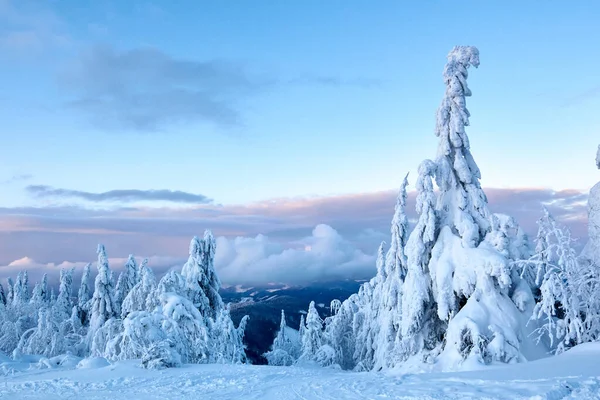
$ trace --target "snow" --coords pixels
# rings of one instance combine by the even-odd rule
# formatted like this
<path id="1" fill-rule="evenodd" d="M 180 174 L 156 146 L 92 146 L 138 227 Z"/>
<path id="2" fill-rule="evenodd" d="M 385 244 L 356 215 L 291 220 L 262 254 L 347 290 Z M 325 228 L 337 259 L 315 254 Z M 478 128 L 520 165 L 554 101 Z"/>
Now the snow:
<path id="1" fill-rule="evenodd" d="M 32 359 L 25 362 L 0 360 L 0 374 L 4 375 L 0 384 L 0 398 L 21 399 L 73 398 L 82 399 L 210 399 L 214 398 L 233 399 L 306 399 L 471 399 L 575 399 L 584 400 L 600 398 L 600 343 L 588 343 L 574 348 L 558 356 L 529 363 L 486 368 L 479 371 L 455 373 L 403 374 L 393 371 L 383 373 L 365 372 L 358 373 L 318 367 L 286 367 L 204 364 L 164 370 L 149 370 L 141 368 L 138 360 L 121 361 L 111 364 L 100 358 L 84 360 L 79 364 L 86 367 L 58 366 L 51 368 L 40 368 Z"/>

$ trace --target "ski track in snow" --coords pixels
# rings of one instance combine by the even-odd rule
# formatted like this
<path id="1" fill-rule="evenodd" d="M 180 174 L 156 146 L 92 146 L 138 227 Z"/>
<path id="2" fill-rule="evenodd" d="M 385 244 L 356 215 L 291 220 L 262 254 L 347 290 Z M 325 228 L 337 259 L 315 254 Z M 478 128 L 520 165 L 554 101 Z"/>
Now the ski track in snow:
<path id="1" fill-rule="evenodd" d="M 500 369 L 462 373 L 400 375 L 392 373 L 355 373 L 315 367 L 287 367 L 212 365 L 188 365 L 177 369 L 150 371 L 142 369 L 136 361 L 124 361 L 107 367 L 92 369 L 63 369 L 29 370 L 5 375 L 0 382 L 0 398 L 13 399 L 180 399 L 275 399 L 279 400 L 294 399 L 450 399 L 517 399 L 548 400 L 571 399 L 600 399 L 600 376 L 589 375 L 556 377 L 557 375 L 540 379 L 506 379 L 510 376 L 518 376 L 525 365 Z M 499 377 L 492 380 L 486 376 Z"/>

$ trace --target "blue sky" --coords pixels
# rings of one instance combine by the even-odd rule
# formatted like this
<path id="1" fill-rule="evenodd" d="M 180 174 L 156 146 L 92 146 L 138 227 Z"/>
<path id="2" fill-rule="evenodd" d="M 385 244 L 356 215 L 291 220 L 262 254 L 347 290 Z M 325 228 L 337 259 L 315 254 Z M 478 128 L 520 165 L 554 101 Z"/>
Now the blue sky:
<path id="1" fill-rule="evenodd" d="M 31 183 L 95 192 L 123 189 L 170 189 L 202 194 L 227 205 L 280 197 L 367 192 L 395 188 L 405 171 L 415 169 L 421 159 L 435 156 L 434 113 L 443 93 L 441 74 L 446 54 L 454 44 L 473 44 L 481 50 L 481 67 L 470 74 L 473 95 L 468 104 L 472 114 L 470 133 L 474 154 L 482 170 L 484 186 L 515 187 L 588 188 L 596 180 L 592 162 L 600 125 L 600 80 L 597 21 L 600 15 L 598 2 L 375 2 L 321 1 L 287 2 L 219 2 L 185 1 L 178 2 L 102 1 L 3 2 L 1 14 L 3 45 L 0 70 L 4 179 L 23 174 L 32 174 Z M 135 127 L 110 120 L 106 113 L 68 105 L 89 92 L 90 81 L 97 76 L 84 70 L 81 82 L 64 82 L 84 57 L 100 45 L 115 57 L 141 49 L 152 49 L 172 62 L 222 62 L 236 68 L 241 76 L 225 76 L 215 84 L 215 92 L 237 79 L 224 102 L 234 110 L 236 122 L 223 122 L 191 111 L 178 122 L 160 122 L 160 127 Z M 13 206 L 35 202 L 17 184 L 3 190 L 2 204 Z M 29 31 L 31 40 L 15 40 Z M 131 87 L 143 96 L 146 88 Z M 117 74 L 116 66 L 105 73 Z"/>
<path id="2" fill-rule="evenodd" d="M 434 157 L 437 145 L 434 134 L 435 112 L 445 91 L 441 75 L 447 52 L 456 44 L 478 46 L 482 65 L 470 71 L 469 84 L 474 94 L 467 104 L 472 116 L 468 130 L 475 159 L 483 172 L 482 186 L 501 190 L 487 192 L 495 208 L 520 215 L 531 232 L 540 203 L 554 204 L 556 214 L 585 236 L 585 193 L 599 178 L 593 162 L 600 135 L 600 31 L 600 4 L 596 1 L 464 1 L 450 2 L 350 1 L 254 2 L 158 1 L 0 0 L 0 124 L 2 166 L 0 173 L 0 266 L 19 259 L 18 267 L 83 261 L 87 252 L 93 257 L 94 243 L 102 240 L 117 258 L 131 253 L 163 257 L 185 254 L 189 236 L 209 227 L 225 237 L 265 235 L 293 247 L 314 239 L 312 229 L 320 223 L 330 224 L 346 240 L 371 255 L 389 228 L 395 191 L 407 170 L 414 173 L 421 160 Z M 372 260 L 358 257 L 370 269 Z"/>

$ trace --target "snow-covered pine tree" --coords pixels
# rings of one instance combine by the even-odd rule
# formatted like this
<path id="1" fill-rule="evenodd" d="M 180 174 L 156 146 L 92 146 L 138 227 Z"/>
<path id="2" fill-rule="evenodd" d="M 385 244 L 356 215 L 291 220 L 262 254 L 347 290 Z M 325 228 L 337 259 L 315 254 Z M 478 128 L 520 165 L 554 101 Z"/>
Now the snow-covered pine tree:
<path id="1" fill-rule="evenodd" d="M 600 268 L 600 182 L 596 183 L 590 191 L 588 199 L 588 241 L 582 253 L 582 257 L 589 263 L 593 264 Z M 599 145 L 596 160 L 596 164 L 599 170 L 600 168 L 600 147 Z"/>
<path id="2" fill-rule="evenodd" d="M 305 319 L 304 315 L 301 315 L 299 325 L 299 334 L 300 340 L 302 340 L 302 336 L 303 337 L 306 330 L 306 326 Z"/>
<path id="3" fill-rule="evenodd" d="M 128 259 L 125 265 L 124 271 L 120 273 L 117 282 L 115 290 L 115 302 L 118 310 L 121 310 L 121 306 L 124 300 L 127 296 L 131 290 L 138 282 L 138 268 L 137 264 L 133 255 L 129 255 Z"/>
<path id="4" fill-rule="evenodd" d="M 47 306 L 49 299 L 49 294 L 47 282 L 47 274 L 44 274 L 42 280 L 35 285 L 33 290 L 31 300 L 30 298 L 30 303 L 34 305 L 37 311 L 38 310 L 43 307 Z"/>
<path id="5" fill-rule="evenodd" d="M 12 297 L 12 303 L 13 307 L 17 308 L 22 305 L 27 303 L 29 298 L 28 293 L 28 278 L 27 271 L 22 271 L 18 273 L 17 278 L 14 285 L 14 289 Z"/>
<path id="6" fill-rule="evenodd" d="M 375 341 L 374 368 L 378 370 L 393 366 L 399 361 L 397 357 L 401 341 L 402 297 L 402 287 L 407 271 L 407 259 L 405 253 L 405 248 L 408 235 L 408 219 L 406 213 L 406 208 L 408 177 L 408 173 L 404 178 L 399 192 L 391 225 L 391 245 L 386 255 L 385 262 L 386 279 L 382 283 L 380 299 L 377 326 L 379 327 L 378 336 Z"/>
<path id="7" fill-rule="evenodd" d="M 216 318 L 216 314 L 211 309 L 210 303 L 204 289 L 208 284 L 208 278 L 203 264 L 204 260 L 203 251 L 204 246 L 201 239 L 195 237 L 190 241 L 189 252 L 189 258 L 182 268 L 181 274 L 186 280 L 188 291 L 188 297 L 199 311 L 204 315 Z"/>
<path id="8" fill-rule="evenodd" d="M 89 263 L 84 267 L 82 275 L 80 286 L 78 290 L 77 305 L 77 311 L 80 322 L 82 327 L 87 327 L 89 324 L 90 299 L 89 276 L 90 278 L 91 264 Z"/>
<path id="9" fill-rule="evenodd" d="M 98 273 L 95 279 L 95 288 L 91 302 L 90 313 L 90 326 L 88 332 L 88 343 L 92 346 L 96 333 L 107 321 L 116 316 L 116 307 L 114 301 L 114 285 L 111 276 L 111 272 L 106 251 L 104 246 L 100 244 L 97 251 L 98 256 L 97 267 Z M 96 348 L 103 352 L 104 347 L 102 344 L 97 344 Z"/>
<path id="10" fill-rule="evenodd" d="M 315 302 L 311 300 L 306 319 L 306 329 L 302 336 L 301 359 L 308 361 L 315 361 L 318 350 L 323 344 L 323 322 L 315 306 Z"/>
<path id="11" fill-rule="evenodd" d="M 181 274 L 186 280 L 188 288 L 188 296 L 200 311 L 205 316 L 215 319 L 224 306 L 221 297 L 218 292 L 220 287 L 220 282 L 214 268 L 214 259 L 216 248 L 216 242 L 211 232 L 206 229 L 203 240 L 195 236 L 192 240 L 189 248 L 189 259 L 183 267 Z"/>
<path id="12" fill-rule="evenodd" d="M 70 269 L 61 269 L 60 274 L 60 280 L 58 298 L 57 296 L 56 302 L 53 307 L 54 309 L 55 315 L 59 322 L 63 322 L 69 318 L 71 314 L 73 305 L 71 298 L 74 267 Z"/>
<path id="13" fill-rule="evenodd" d="M 225 307 L 219 292 L 221 284 L 215 269 L 214 262 L 216 251 L 216 241 L 211 231 L 206 229 L 202 243 L 203 247 L 202 251 L 203 259 L 203 266 L 205 270 L 205 275 L 207 278 L 207 284 L 203 289 L 209 301 L 210 306 L 214 316 L 215 316 Z"/>
<path id="14" fill-rule="evenodd" d="M 147 310 L 152 311 L 154 307 L 160 304 L 160 301 L 158 297 L 152 295 L 156 287 L 156 281 L 153 271 L 148 266 L 148 259 L 144 259 L 140 265 L 139 272 L 140 280 L 131 290 L 125 298 L 121 308 L 121 317 L 125 318 L 130 312 Z"/>
<path id="15" fill-rule="evenodd" d="M 3 285 L 0 282 L 0 303 L 5 306 L 7 303 L 7 299 Z"/>
<path id="16" fill-rule="evenodd" d="M 434 193 L 432 180 L 437 166 L 430 160 L 425 160 L 420 165 L 418 170 L 416 208 L 419 218 L 415 227 L 408 240 L 406 248 L 408 272 L 403 286 L 401 332 L 404 342 L 398 350 L 403 358 L 424 350 L 432 350 L 439 343 L 435 340 L 436 332 L 445 328 L 433 317 L 435 308 L 428 266 L 438 227 L 435 209 L 436 198 Z"/>
<path id="17" fill-rule="evenodd" d="M 8 277 L 7 280 L 7 285 L 6 300 L 6 304 L 8 305 L 12 304 L 14 296 L 14 284 L 12 278 Z"/>
<path id="18" fill-rule="evenodd" d="M 600 314 L 598 308 L 600 301 L 594 297 L 600 294 L 600 278 L 597 268 L 589 268 L 590 264 L 579 260 L 572 245 L 573 240 L 568 229 L 559 226 L 544 206 L 544 215 L 541 220 L 539 236 L 544 236 L 544 246 L 538 246 L 534 255 L 529 261 L 531 266 L 536 270 L 536 275 L 543 277 L 540 286 L 540 298 L 533 312 L 532 319 L 538 321 L 540 325 L 536 330 L 538 340 L 548 340 L 551 348 L 558 354 L 573 346 L 584 342 L 596 340 L 600 334 L 600 325 L 598 321 Z"/>
<path id="19" fill-rule="evenodd" d="M 455 46 L 448 55 L 448 61 L 444 69 L 443 75 L 446 86 L 446 93 L 438 110 L 435 133 L 439 140 L 437 160 L 436 182 L 441 192 L 436 209 L 442 224 L 447 225 L 459 236 L 466 247 L 475 247 L 482 241 L 489 229 L 489 214 L 486 197 L 480 185 L 481 173 L 470 152 L 470 144 L 465 129 L 469 124 L 470 114 L 466 107 L 466 97 L 471 96 L 471 92 L 467 85 L 468 70 L 470 66 L 479 67 L 479 51 L 473 46 Z"/>
<path id="20" fill-rule="evenodd" d="M 444 368 L 454 368 L 468 359 L 476 363 L 523 361 L 525 351 L 535 346 L 521 346 L 521 342 L 529 340 L 525 327 L 528 313 L 533 305 L 532 293 L 515 271 L 509 253 L 499 250 L 498 243 L 486 241 L 491 230 L 491 220 L 486 197 L 479 183 L 481 174 L 471 154 L 469 141 L 465 129 L 470 121 L 465 99 L 471 94 L 466 82 L 469 66 L 479 66 L 479 52 L 475 47 L 457 46 L 449 54 L 444 73 L 446 92 L 437 115 L 436 134 L 439 138 L 438 156 L 436 162 L 426 161 L 421 165 L 417 187 L 421 196 L 417 204 L 420 213 L 419 222 L 407 241 L 408 272 L 404 287 L 402 325 L 403 343 L 407 355 L 419 353 L 425 359 L 442 363 Z M 430 180 L 434 176 L 440 191 L 437 196 L 435 210 L 431 207 L 435 196 Z"/>
<path id="21" fill-rule="evenodd" d="M 245 352 L 245 346 L 243 342 L 244 331 L 249 317 L 245 315 L 241 320 L 238 328 L 235 327 L 231 319 L 229 305 L 220 310 L 219 314 L 211 327 L 211 343 L 209 351 L 209 362 L 216 363 L 239 364 L 246 363 L 247 360 Z"/>
<path id="22" fill-rule="evenodd" d="M 295 354 L 296 350 L 292 341 L 288 334 L 284 310 L 281 310 L 281 316 L 280 327 L 274 340 L 270 350 L 263 355 L 267 360 L 269 365 L 282 366 L 288 366 L 293 364 L 298 355 L 299 354 Z"/>

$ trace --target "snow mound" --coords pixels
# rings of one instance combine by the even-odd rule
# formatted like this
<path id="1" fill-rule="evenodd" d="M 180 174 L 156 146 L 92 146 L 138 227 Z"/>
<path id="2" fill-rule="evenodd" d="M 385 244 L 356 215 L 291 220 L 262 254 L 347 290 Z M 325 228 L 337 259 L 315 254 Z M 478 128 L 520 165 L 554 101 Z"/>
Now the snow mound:
<path id="1" fill-rule="evenodd" d="M 86 358 L 81 360 L 76 366 L 77 369 L 96 369 L 105 367 L 111 365 L 111 363 L 106 359 L 102 357 L 89 357 L 91 358 Z"/>

